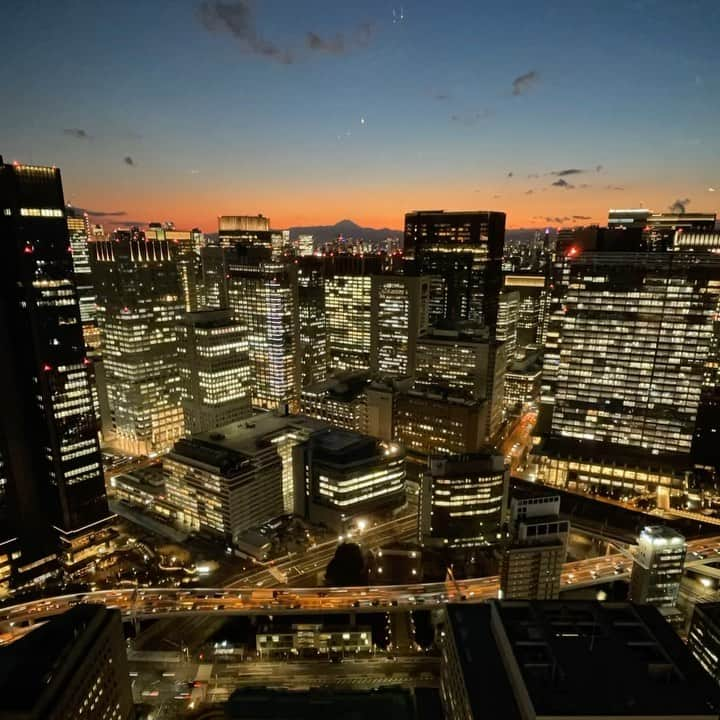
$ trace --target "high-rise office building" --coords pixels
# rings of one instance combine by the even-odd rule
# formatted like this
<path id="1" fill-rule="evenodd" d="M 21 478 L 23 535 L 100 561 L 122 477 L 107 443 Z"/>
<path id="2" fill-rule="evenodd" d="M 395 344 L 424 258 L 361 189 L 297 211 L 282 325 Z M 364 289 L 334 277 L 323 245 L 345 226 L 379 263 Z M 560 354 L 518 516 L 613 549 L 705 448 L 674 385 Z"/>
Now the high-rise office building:
<path id="1" fill-rule="evenodd" d="M 200 250 L 200 258 L 202 278 L 202 295 L 205 306 L 209 308 L 216 308 L 220 309 L 229 307 L 228 292 L 228 262 L 234 255 L 234 249 L 215 245 L 208 245 Z"/>
<path id="2" fill-rule="evenodd" d="M 649 718 L 710 720 L 719 716 L 720 702 L 717 688 L 705 674 L 673 628 L 663 618 L 657 608 L 625 603 L 586 601 L 491 601 L 487 603 L 447 605 L 439 641 L 441 653 L 441 693 L 446 717 L 461 720 L 500 718 L 516 720 L 607 719 L 639 720 Z"/>
<path id="3" fill-rule="evenodd" d="M 244 419 L 251 414 L 252 377 L 247 328 L 232 318 L 230 310 L 210 310 L 199 312 L 186 313 L 178 328 L 178 358 L 181 381 L 182 401 L 186 433 L 193 434 L 208 431 Z"/>
<path id="4" fill-rule="evenodd" d="M 135 716 L 120 611 L 110 610 L 100 605 L 82 604 L 57 617 L 51 618 L 31 633 L 0 649 L 0 717 L 9 720 L 76 720 L 81 718 L 89 720 L 132 720 Z"/>
<path id="5" fill-rule="evenodd" d="M 505 352 L 506 366 L 510 366 L 514 361 L 518 342 L 517 337 L 520 309 L 520 293 L 514 290 L 506 289 L 499 294 L 498 305 L 498 311 L 495 337 L 497 341 L 505 343 Z"/>
<path id="6" fill-rule="evenodd" d="M 328 370 L 367 370 L 370 366 L 372 303 L 372 276 L 382 273 L 382 257 L 375 255 L 353 255 L 345 253 L 333 254 L 323 258 L 325 266 L 325 305 L 328 351 Z"/>
<path id="7" fill-rule="evenodd" d="M 293 449 L 316 432 L 328 430 L 326 423 L 298 416 L 265 413 L 252 416 L 246 420 L 178 441 L 162 462 L 167 475 L 166 486 L 167 501 L 176 509 L 178 520 L 190 529 L 206 531 L 233 543 L 243 533 L 285 513 L 292 513 L 301 499 L 295 489 L 304 487 L 304 470 L 293 456 Z"/>
<path id="8" fill-rule="evenodd" d="M 287 405 L 292 412 L 298 411 L 300 398 L 300 338 L 297 267 L 293 264 L 287 265 L 273 261 L 265 248 L 242 247 L 228 265 L 228 301 L 234 317 L 248 327 L 249 351 L 253 372 L 253 407 L 271 409 Z"/>
<path id="9" fill-rule="evenodd" d="M 384 444 L 373 438 L 344 430 L 333 429 L 312 435 L 305 447 L 305 492 L 302 496 L 306 502 L 305 515 L 313 522 L 321 523 L 342 532 L 347 524 L 362 514 L 379 510 L 389 510 L 402 506 L 405 502 L 405 454 L 401 447 L 395 444 Z"/>
<path id="10" fill-rule="evenodd" d="M 297 251 L 299 256 L 309 256 L 314 254 L 314 237 L 310 234 L 303 234 L 298 236 L 297 241 Z"/>
<path id="11" fill-rule="evenodd" d="M 370 382 L 369 371 L 347 371 L 333 376 L 323 381 L 304 388 L 301 397 L 301 414 L 322 420 L 336 427 L 357 432 L 366 432 L 367 420 L 367 408 L 366 391 Z"/>
<path id="12" fill-rule="evenodd" d="M 716 683 L 720 684 L 720 602 L 704 602 L 695 604 L 687 637 L 688 646 L 693 655 L 700 664 Z"/>
<path id="13" fill-rule="evenodd" d="M 272 251 L 272 240 L 269 219 L 260 214 L 256 216 L 219 216 L 218 221 L 218 244 L 222 247 L 233 248 L 238 245 L 249 246 L 260 246 Z"/>
<path id="14" fill-rule="evenodd" d="M 440 276 L 444 282 L 433 284 L 433 322 L 438 312 L 444 311 L 445 320 L 473 319 L 488 325 L 494 334 L 498 311 L 498 298 L 502 285 L 501 266 L 504 246 L 505 214 L 498 212 L 476 211 L 465 212 L 420 211 L 405 214 L 404 252 L 407 258 L 415 260 L 416 268 L 424 274 Z"/>
<path id="15" fill-rule="evenodd" d="M 537 449 L 538 477 L 546 482 L 582 489 L 605 486 L 609 490 L 646 492 L 649 486 L 658 487 L 658 502 L 667 504 L 669 495 L 682 493 L 691 467 L 690 452 L 708 362 L 716 332 L 716 317 L 720 303 L 720 258 L 715 253 L 674 250 L 666 252 L 649 250 L 640 231 L 593 229 L 574 234 L 570 245 L 562 250 L 560 289 L 546 351 L 542 414 L 550 421 L 541 424 L 545 442 Z M 554 335 L 552 353 L 550 346 L 550 334 Z"/>
<path id="16" fill-rule="evenodd" d="M 503 551 L 500 574 L 500 585 L 503 599 L 545 600 L 559 598 L 561 574 L 567 553 L 567 545 L 570 529 L 569 522 L 559 518 L 560 496 L 521 499 L 512 498 L 510 510 L 510 538 Z"/>
<path id="17" fill-rule="evenodd" d="M 205 305 L 201 259 L 201 252 L 205 245 L 205 239 L 203 233 L 197 228 L 188 231 L 175 229 L 172 224 L 151 223 L 145 232 L 147 240 L 166 241 L 176 246 L 173 253 L 177 267 L 181 293 L 185 312 L 192 312 L 200 309 Z"/>
<path id="18" fill-rule="evenodd" d="M 177 327 L 184 309 L 175 256 L 175 244 L 166 239 L 153 239 L 137 228 L 116 230 L 111 238 L 94 241 L 90 252 L 97 295 L 98 319 L 103 344 L 103 362 L 112 417 L 113 442 L 126 451 L 141 454 L 167 449 L 184 431 L 177 360 Z"/>
<path id="19" fill-rule="evenodd" d="M 0 390 L 3 400 L 3 411 L 0 415 L 0 449 L 6 517 L 2 520 L 2 540 L 19 537 L 22 566 L 30 574 L 41 575 L 56 555 L 59 535 L 61 560 L 70 573 L 80 570 L 74 546 L 105 527 L 109 517 L 93 403 L 60 174 L 57 168 L 2 163 L 0 158 L 0 273 Z"/>
<path id="20" fill-rule="evenodd" d="M 488 405 L 486 401 L 470 399 L 466 397 L 411 390 L 389 398 L 393 401 L 394 423 L 394 438 L 406 448 L 409 454 L 420 461 L 435 453 L 473 453 L 478 451 L 487 443 L 486 436 Z"/>
<path id="21" fill-rule="evenodd" d="M 66 210 L 74 277 L 77 290 L 84 340 L 89 351 L 96 349 L 99 343 L 99 337 L 96 319 L 95 297 L 90 264 L 88 242 L 91 234 L 89 220 L 87 213 L 67 205 Z"/>
<path id="22" fill-rule="evenodd" d="M 329 365 L 332 370 L 362 370 L 370 367 L 371 333 L 371 291 L 372 283 L 370 275 L 346 275 L 326 278 L 325 299 L 327 324 Z"/>
<path id="23" fill-rule="evenodd" d="M 546 330 L 549 296 L 549 283 L 544 273 L 511 273 L 504 276 L 504 288 L 519 293 L 519 303 L 517 323 L 517 350 L 520 352 L 543 347 Z"/>
<path id="24" fill-rule="evenodd" d="M 644 527 L 638 538 L 637 551 L 634 557 L 630 588 L 630 599 L 634 602 L 651 604 L 660 607 L 674 607 L 677 600 L 687 547 L 685 539 L 680 533 L 666 526 L 655 525 Z"/>
<path id="25" fill-rule="evenodd" d="M 442 455 L 432 456 L 422 477 L 418 509 L 419 517 L 419 541 L 423 546 L 442 548 L 456 548 L 485 546 L 499 543 L 502 537 L 504 509 L 507 503 L 509 473 L 504 463 L 504 457 L 491 450 L 459 455 Z"/>
<path id="26" fill-rule="evenodd" d="M 417 340 L 415 379 L 416 389 L 444 396 L 487 401 L 487 410 L 482 435 L 487 442 L 493 439 L 499 430 L 503 419 L 503 405 L 506 364 L 505 343 L 491 340 L 488 328 L 471 323 L 445 323 L 440 326 L 431 329 Z"/>
<path id="27" fill-rule="evenodd" d="M 430 283 L 428 277 L 407 275 L 377 275 L 372 277 L 370 365 L 373 372 L 383 375 L 400 376 L 415 376 L 416 350 L 418 338 L 427 333 Z"/>
<path id="28" fill-rule="evenodd" d="M 298 284 L 301 367 L 301 380 L 303 388 L 322 382 L 326 379 L 328 367 L 328 344 L 325 302 L 325 259 L 310 254 L 297 260 Z"/>

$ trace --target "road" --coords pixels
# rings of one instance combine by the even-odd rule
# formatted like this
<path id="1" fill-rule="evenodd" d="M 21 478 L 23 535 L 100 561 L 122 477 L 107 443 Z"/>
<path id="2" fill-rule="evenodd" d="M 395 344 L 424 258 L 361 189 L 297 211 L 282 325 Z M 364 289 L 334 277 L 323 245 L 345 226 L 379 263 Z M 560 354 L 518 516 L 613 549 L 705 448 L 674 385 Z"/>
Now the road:
<path id="1" fill-rule="evenodd" d="M 432 607 L 447 602 L 475 602 L 497 597 L 499 586 L 497 575 L 481 578 L 459 580 L 454 583 L 434 583 L 346 588 L 286 588 L 280 589 L 250 588 L 232 589 L 228 588 L 183 590 L 179 589 L 128 589 L 92 592 L 55 597 L 3 608 L 0 612 L 0 629 L 6 641 L 12 640 L 17 627 L 57 615 L 82 602 L 97 603 L 120 609 L 126 620 L 193 614 L 209 614 L 213 613 L 250 615 L 327 613 L 352 611 L 373 612 L 379 607 L 389 612 Z M 629 577 L 631 562 L 622 553 L 613 553 L 606 556 L 566 563 L 561 578 L 561 587 L 565 589 L 591 586 Z M 720 536 L 688 541 L 688 561 L 692 562 L 693 553 L 720 558 Z"/>
<path id="2" fill-rule="evenodd" d="M 439 684 L 440 658 L 435 656 L 418 655 L 390 660 L 384 657 L 362 658 L 349 657 L 337 663 L 321 659 L 306 660 L 252 661 L 199 665 L 192 663 L 169 665 L 163 663 L 129 662 L 134 701 L 154 705 L 156 717 L 176 717 L 177 710 L 200 706 L 204 702 L 225 702 L 235 689 L 246 687 L 301 690 L 313 687 L 331 687 L 347 690 L 368 690 L 382 686 L 423 687 L 437 688 Z M 190 689 L 187 684 L 200 675 L 200 667 L 209 680 L 197 684 L 198 688 Z"/>
<path id="3" fill-rule="evenodd" d="M 299 581 L 323 571 L 333 556 L 338 545 L 338 540 L 334 539 L 310 548 L 300 556 L 267 565 L 257 570 L 244 573 L 231 579 L 225 584 L 227 588 L 246 587 L 266 587 L 279 586 L 278 573 L 287 577 L 287 585 L 293 585 Z M 416 510 L 388 521 L 376 525 L 345 539 L 362 544 L 367 549 L 398 541 L 406 541 L 414 536 L 417 526 Z"/>
<path id="4" fill-rule="evenodd" d="M 513 428 L 501 443 L 500 450 L 510 464 L 511 473 L 514 473 L 519 466 L 523 464 L 523 458 L 532 441 L 531 434 L 537 420 L 537 411 L 526 411 L 515 423 Z"/>

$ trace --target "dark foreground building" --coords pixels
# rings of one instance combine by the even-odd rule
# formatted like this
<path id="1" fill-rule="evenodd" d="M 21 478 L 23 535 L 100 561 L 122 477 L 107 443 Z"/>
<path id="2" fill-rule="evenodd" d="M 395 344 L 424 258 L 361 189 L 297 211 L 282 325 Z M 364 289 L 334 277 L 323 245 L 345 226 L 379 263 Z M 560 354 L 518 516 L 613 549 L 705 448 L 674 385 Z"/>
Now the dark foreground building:
<path id="1" fill-rule="evenodd" d="M 496 718 L 509 720 L 635 718 L 702 720 L 720 717 L 720 692 L 656 608 L 628 603 L 603 603 L 588 601 L 494 601 L 480 605 L 447 605 L 443 642 L 442 690 L 446 717 L 461 720 Z"/>
<path id="2" fill-rule="evenodd" d="M 7 518 L 0 521 L 0 540 L 18 536 L 21 556 L 17 561 L 15 585 L 23 585 L 51 574 L 51 564 L 57 555 L 72 574 L 94 555 L 87 554 L 88 534 L 96 534 L 109 517 L 91 388 L 60 173 L 57 168 L 4 163 L 0 159 L 0 360 L 0 394 L 3 410 L 0 414 L 0 453 L 2 460 L 0 500 L 4 499 Z"/>
<path id="3" fill-rule="evenodd" d="M 131 720 L 135 717 L 129 678 L 124 639 L 119 611 L 96 605 L 82 604 L 55 618 L 9 646 L 0 649 L 0 718 L 5 720 Z"/>

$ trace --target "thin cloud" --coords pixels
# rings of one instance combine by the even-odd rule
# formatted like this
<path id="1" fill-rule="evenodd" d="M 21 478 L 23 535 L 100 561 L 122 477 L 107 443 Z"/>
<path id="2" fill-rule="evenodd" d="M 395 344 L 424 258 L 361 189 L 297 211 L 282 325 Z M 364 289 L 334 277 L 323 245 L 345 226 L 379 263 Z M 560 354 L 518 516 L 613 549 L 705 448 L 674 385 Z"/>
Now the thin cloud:
<path id="1" fill-rule="evenodd" d="M 675 200 L 668 208 L 670 212 L 677 213 L 681 214 L 686 212 L 686 207 L 692 201 L 688 198 L 684 198 Z"/>
<path id="2" fill-rule="evenodd" d="M 95 217 L 122 217 L 127 214 L 125 210 L 117 211 L 97 211 L 90 209 L 80 208 L 76 208 L 90 216 Z"/>
<path id="3" fill-rule="evenodd" d="M 356 28 L 348 37 L 342 33 L 338 33 L 331 37 L 323 37 L 314 31 L 307 32 L 305 40 L 307 48 L 313 51 L 337 55 L 341 55 L 351 51 L 354 49 L 367 46 L 371 39 L 374 31 L 374 26 L 370 23 L 363 23 Z"/>
<path id="4" fill-rule="evenodd" d="M 560 177 L 571 175 L 580 174 L 586 172 L 584 169 L 572 168 L 560 170 L 554 171 L 550 171 L 549 175 Z"/>
<path id="5" fill-rule="evenodd" d="M 149 223 L 144 220 L 111 220 L 106 223 L 108 225 L 126 227 L 141 227 L 145 226 Z"/>
<path id="6" fill-rule="evenodd" d="M 524 192 L 526 193 L 523 194 L 530 195 L 534 193 L 534 190 L 532 189 L 530 189 Z"/>
<path id="7" fill-rule="evenodd" d="M 63 130 L 63 134 L 78 139 L 84 140 L 91 139 L 91 136 L 87 132 L 87 131 L 81 128 L 67 128 Z"/>
<path id="8" fill-rule="evenodd" d="M 131 156 L 125 156 L 124 161 L 125 164 L 129 166 L 135 166 L 135 162 Z"/>
<path id="9" fill-rule="evenodd" d="M 605 189 L 613 191 L 623 191 L 625 188 L 623 186 L 613 185 L 609 185 L 605 186 Z"/>
<path id="10" fill-rule="evenodd" d="M 488 109 L 484 109 L 479 111 L 464 113 L 454 113 L 450 115 L 450 121 L 460 123 L 469 126 L 477 124 L 492 115 L 492 111 Z"/>
<path id="11" fill-rule="evenodd" d="M 605 167 L 601 164 L 597 164 L 595 168 L 596 172 L 601 172 L 604 168 Z"/>
<path id="12" fill-rule="evenodd" d="M 440 92 L 436 92 L 433 96 L 435 100 L 442 101 L 446 101 L 451 99 L 451 95 L 448 93 Z"/>
<path id="13" fill-rule="evenodd" d="M 531 173 L 527 175 L 528 180 L 529 179 L 535 179 L 539 178 L 539 174 L 535 173 Z"/>
<path id="14" fill-rule="evenodd" d="M 512 82 L 512 95 L 519 96 L 528 91 L 538 83 L 540 78 L 539 73 L 533 70 L 515 78 Z"/>
<path id="15" fill-rule="evenodd" d="M 293 62 L 293 57 L 291 53 L 261 35 L 257 30 L 254 12 L 249 3 L 244 0 L 235 0 L 231 2 L 224 2 L 220 0 L 205 0 L 199 5 L 198 13 L 200 21 L 208 32 L 229 33 L 234 37 L 244 51 L 283 64 L 289 64 Z"/>
<path id="16" fill-rule="evenodd" d="M 513 176 L 513 172 L 511 171 L 507 173 L 507 177 L 510 178 L 514 177 Z"/>
<path id="17" fill-rule="evenodd" d="M 552 183 L 552 186 L 558 187 L 566 189 L 573 189 L 575 186 L 569 183 L 565 180 L 561 178 Z"/>
<path id="18" fill-rule="evenodd" d="M 573 218 L 566 216 L 561 216 L 563 217 L 558 216 L 554 217 L 546 216 L 543 219 L 548 223 L 562 224 L 568 222 L 572 221 Z M 541 216 L 535 216 L 538 217 L 543 217 Z"/>
<path id="19" fill-rule="evenodd" d="M 592 220 L 591 216 L 577 215 L 573 215 L 571 220 Z"/>

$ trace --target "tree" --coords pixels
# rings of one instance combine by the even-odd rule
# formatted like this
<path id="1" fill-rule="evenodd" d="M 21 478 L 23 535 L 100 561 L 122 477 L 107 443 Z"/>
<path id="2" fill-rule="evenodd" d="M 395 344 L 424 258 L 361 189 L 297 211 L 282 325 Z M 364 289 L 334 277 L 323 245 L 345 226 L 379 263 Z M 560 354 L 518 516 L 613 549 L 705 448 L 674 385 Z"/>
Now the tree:
<path id="1" fill-rule="evenodd" d="M 353 586 L 368 585 L 368 569 L 365 557 L 360 546 L 354 543 L 342 543 L 337 548 L 333 557 L 326 568 L 325 577 L 325 583 L 329 586 Z"/>

